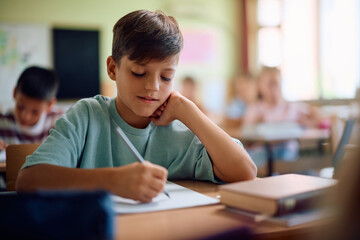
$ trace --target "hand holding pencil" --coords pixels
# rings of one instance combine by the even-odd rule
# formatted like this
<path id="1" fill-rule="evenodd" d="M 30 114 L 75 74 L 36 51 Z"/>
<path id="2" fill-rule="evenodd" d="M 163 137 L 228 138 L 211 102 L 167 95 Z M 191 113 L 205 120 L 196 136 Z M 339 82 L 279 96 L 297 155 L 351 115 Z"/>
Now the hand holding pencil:
<path id="1" fill-rule="evenodd" d="M 115 171 L 117 174 L 111 174 L 111 182 L 112 182 L 110 191 L 114 194 L 122 197 L 132 199 L 144 203 L 150 202 L 156 197 L 163 192 L 166 183 L 167 173 L 166 169 L 158 165 L 146 161 L 145 165 L 139 162 L 135 162 L 118 168 L 116 167 L 111 169 L 111 171 Z"/>
<path id="2" fill-rule="evenodd" d="M 134 146 L 127 137 L 120 127 L 116 127 L 116 130 L 118 134 L 124 141 L 134 155 L 137 159 L 143 166 L 143 167 L 142 171 L 146 171 L 146 168 L 150 168 L 153 170 L 148 173 L 151 175 L 145 174 L 145 176 L 152 178 L 150 177 L 156 178 L 154 182 L 150 185 L 150 188 L 154 191 L 158 190 L 159 188 L 164 189 L 163 191 L 166 196 L 170 198 L 169 194 L 167 192 L 164 188 L 164 184 L 166 183 L 167 175 L 167 170 L 164 168 L 160 166 L 152 164 L 151 163 L 144 160 L 143 158 Z M 147 202 L 151 201 L 151 199 L 157 195 L 153 196 L 152 197 L 153 194 L 145 196 L 145 200 L 138 199 L 143 202 Z M 147 182 L 143 183 L 147 185 L 151 184 L 152 183 Z M 164 181 L 163 184 L 161 184 L 161 181 Z M 165 171 L 165 177 L 164 174 L 164 169 Z"/>

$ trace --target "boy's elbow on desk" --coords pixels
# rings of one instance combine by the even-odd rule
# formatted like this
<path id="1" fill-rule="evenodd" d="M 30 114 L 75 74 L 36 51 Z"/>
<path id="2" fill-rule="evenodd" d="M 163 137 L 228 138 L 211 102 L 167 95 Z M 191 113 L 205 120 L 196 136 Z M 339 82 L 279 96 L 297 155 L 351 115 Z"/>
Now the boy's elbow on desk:
<path id="1" fill-rule="evenodd" d="M 220 173 L 217 173 L 222 180 L 228 183 L 243 181 L 246 181 L 255 179 L 257 175 L 257 168 L 255 164 L 251 161 L 250 156 L 249 158 L 243 159 L 239 159 L 234 165 L 230 166 L 230 171 L 224 174 Z"/>
<path id="2" fill-rule="evenodd" d="M 41 165 L 36 165 L 28 167 L 25 168 L 20 171 L 17 177 L 15 185 L 15 190 L 18 192 L 32 192 L 38 190 L 46 185 L 47 184 L 52 182 L 50 181 L 46 181 L 43 176 L 43 173 L 47 174 L 45 173 L 47 172 L 43 170 L 43 165 L 39 164 Z"/>
<path id="3" fill-rule="evenodd" d="M 245 154 L 241 154 L 237 155 L 236 164 L 235 169 L 237 169 L 237 174 L 235 174 L 235 181 L 232 182 L 239 181 L 245 181 L 255 179 L 257 175 L 257 167 L 250 157 L 246 152 Z"/>
<path id="4" fill-rule="evenodd" d="M 242 165 L 238 167 L 240 168 L 241 166 L 241 174 L 237 174 L 236 177 L 235 181 L 232 182 L 241 181 L 243 181 L 252 180 L 256 178 L 257 174 L 257 168 L 255 164 L 250 160 L 250 161 L 244 164 L 240 164 Z"/>
<path id="5" fill-rule="evenodd" d="M 16 180 L 16 183 L 15 188 L 17 192 L 31 191 L 31 183 L 28 178 L 29 176 L 28 169 L 24 169 L 20 171 L 18 176 Z"/>
<path id="6" fill-rule="evenodd" d="M 257 166 L 252 162 L 251 166 L 249 166 L 248 174 L 245 177 L 247 178 L 244 180 L 252 180 L 256 178 L 257 174 Z"/>

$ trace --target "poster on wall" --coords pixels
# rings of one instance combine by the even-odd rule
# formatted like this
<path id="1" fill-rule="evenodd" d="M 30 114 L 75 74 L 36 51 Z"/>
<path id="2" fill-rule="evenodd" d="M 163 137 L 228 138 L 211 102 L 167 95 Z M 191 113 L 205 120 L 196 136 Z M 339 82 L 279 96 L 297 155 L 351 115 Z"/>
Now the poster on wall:
<path id="1" fill-rule="evenodd" d="M 184 39 L 184 47 L 180 56 L 180 60 L 182 64 L 187 64 L 191 65 L 195 63 L 195 64 L 199 64 L 205 66 L 211 67 L 215 66 L 218 61 L 219 57 L 219 41 L 217 33 L 213 31 L 206 29 L 186 29 L 182 31 Z"/>
<path id="2" fill-rule="evenodd" d="M 24 69 L 29 66 L 34 65 L 45 67 L 51 67 L 52 63 L 50 53 L 51 45 L 51 32 L 49 26 L 38 24 L 32 24 L 8 23 L 0 22 L 0 110 L 4 110 L 13 104 L 12 95 L 13 89 L 19 76 Z"/>
<path id="3" fill-rule="evenodd" d="M 222 32 L 217 29 L 209 28 L 191 28 L 189 29 L 183 29 L 182 32 L 184 40 L 184 47 L 181 53 L 179 62 L 180 64 L 179 70 L 186 73 L 187 76 L 191 76 L 197 83 L 199 85 L 197 94 L 207 111 L 215 113 L 219 113 L 223 110 L 225 95 L 225 87 L 223 79 L 217 77 L 222 75 L 221 71 L 225 68 L 223 64 L 226 63 L 224 55 L 223 55 Z"/>

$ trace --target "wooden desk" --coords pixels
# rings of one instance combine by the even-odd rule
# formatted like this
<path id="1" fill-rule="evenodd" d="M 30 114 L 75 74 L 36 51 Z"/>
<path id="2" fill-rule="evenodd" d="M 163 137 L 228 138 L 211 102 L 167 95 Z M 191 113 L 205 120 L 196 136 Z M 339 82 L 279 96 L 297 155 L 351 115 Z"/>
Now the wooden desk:
<path id="1" fill-rule="evenodd" d="M 272 144 L 280 142 L 292 140 L 305 141 L 327 141 L 330 136 L 330 129 L 303 129 L 300 134 L 294 134 L 290 133 L 289 135 L 284 134 L 278 135 L 262 135 L 260 131 L 255 134 L 249 134 L 243 135 L 240 128 L 228 128 L 224 129 L 229 135 L 240 140 L 244 143 L 263 143 L 267 152 L 268 174 L 270 177 L 273 173 L 273 169 L 274 161 L 272 152 L 271 147 Z"/>
<path id="2" fill-rule="evenodd" d="M 328 129 L 318 129 L 308 128 L 303 130 L 299 136 L 292 135 L 288 136 L 287 135 L 275 136 L 277 135 L 269 136 L 271 135 L 266 136 L 260 135 L 262 134 L 253 135 L 247 134 L 249 135 L 243 135 L 240 128 L 228 128 L 224 129 L 229 135 L 235 138 L 237 138 L 245 142 L 249 141 L 266 142 L 270 142 L 283 141 L 295 139 L 298 140 L 325 140 L 329 139 L 330 135 L 330 130 Z"/>
<path id="3" fill-rule="evenodd" d="M 255 239 L 308 239 L 318 227 L 330 223 L 325 221 L 310 223 L 288 228 L 268 223 L 256 223 L 248 222 L 235 213 L 228 212 L 223 204 L 217 204 L 208 206 L 189 208 L 148 213 L 120 215 L 116 216 L 116 239 L 126 240 L 129 239 L 197 239 L 209 236 L 236 228 L 247 226 L 255 232 Z M 188 181 L 176 181 L 176 183 L 193 190 L 212 197 L 218 196 L 218 185 L 206 182 Z"/>

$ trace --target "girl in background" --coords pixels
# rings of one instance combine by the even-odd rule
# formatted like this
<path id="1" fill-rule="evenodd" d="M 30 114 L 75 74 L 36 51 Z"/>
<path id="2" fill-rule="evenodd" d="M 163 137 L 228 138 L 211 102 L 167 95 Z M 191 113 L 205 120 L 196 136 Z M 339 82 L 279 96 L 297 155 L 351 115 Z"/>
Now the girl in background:
<path id="1" fill-rule="evenodd" d="M 276 124 L 287 123 L 297 123 L 305 127 L 318 127 L 320 123 L 320 117 L 317 109 L 301 102 L 288 102 L 283 98 L 281 90 L 281 74 L 279 69 L 272 67 L 263 67 L 258 80 L 258 86 L 259 96 L 258 100 L 247 108 L 244 119 L 244 125 L 254 125 L 264 123 L 272 123 Z M 299 144 L 295 139 L 278 143 L 272 145 L 272 152 L 274 159 L 278 160 L 293 161 L 297 159 L 299 154 Z M 260 165 L 265 162 L 265 157 L 266 157 L 264 148 L 255 147 L 249 149 L 249 152 L 255 162 L 256 162 Z"/>

